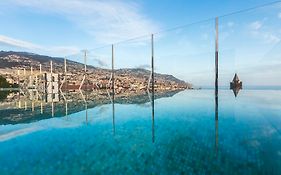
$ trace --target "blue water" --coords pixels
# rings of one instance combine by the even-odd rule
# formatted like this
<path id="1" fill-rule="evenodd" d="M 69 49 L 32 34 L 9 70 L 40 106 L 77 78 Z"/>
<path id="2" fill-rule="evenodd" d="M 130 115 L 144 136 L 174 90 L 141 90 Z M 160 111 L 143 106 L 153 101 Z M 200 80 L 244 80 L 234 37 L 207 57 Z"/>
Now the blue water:
<path id="1" fill-rule="evenodd" d="M 112 103 L 95 107 L 86 111 L 82 111 L 63 117 L 50 118 L 27 123 L 9 124 L 0 126 L 0 174 L 40 174 L 45 175 L 62 174 L 240 174 L 281 174 L 281 90 L 241 90 L 236 99 L 231 90 L 219 90 L 218 116 L 215 112 L 215 99 L 213 90 L 182 91 L 172 97 L 155 99 L 155 115 L 152 117 L 152 107 L 150 102 L 143 104 L 114 104 L 115 111 L 113 116 Z"/>

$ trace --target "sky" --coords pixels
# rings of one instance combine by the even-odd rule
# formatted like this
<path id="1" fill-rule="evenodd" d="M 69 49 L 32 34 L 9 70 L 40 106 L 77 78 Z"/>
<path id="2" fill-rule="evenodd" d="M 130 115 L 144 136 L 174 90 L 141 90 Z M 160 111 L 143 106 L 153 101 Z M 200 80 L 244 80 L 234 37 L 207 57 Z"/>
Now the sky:
<path id="1" fill-rule="evenodd" d="M 150 68 L 151 46 L 150 34 L 155 33 L 155 61 L 156 72 L 167 73 L 199 86 L 212 85 L 214 77 L 214 55 L 215 23 L 213 17 L 222 15 L 272 2 L 272 0 L 227 0 L 223 1 L 219 0 L 206 1 L 200 0 L 134 0 L 109 0 L 105 1 L 99 0 L 6 0 L 0 2 L 0 17 L 1 21 L 0 34 L 0 50 L 24 51 L 53 56 L 66 57 L 73 60 L 83 62 L 83 55 L 82 50 L 88 50 L 88 64 L 109 68 L 111 60 L 111 44 L 114 44 L 116 68 L 130 67 L 135 68 Z M 263 8 L 220 18 L 219 23 L 220 73 L 220 85 L 227 85 L 236 72 L 247 85 L 281 85 L 280 79 L 281 53 L 280 45 L 281 35 L 281 2 Z M 161 32 L 175 27 L 193 23 L 205 19 L 210 20 L 165 32 Z M 140 38 L 124 42 L 118 42 L 141 36 L 145 36 Z"/>

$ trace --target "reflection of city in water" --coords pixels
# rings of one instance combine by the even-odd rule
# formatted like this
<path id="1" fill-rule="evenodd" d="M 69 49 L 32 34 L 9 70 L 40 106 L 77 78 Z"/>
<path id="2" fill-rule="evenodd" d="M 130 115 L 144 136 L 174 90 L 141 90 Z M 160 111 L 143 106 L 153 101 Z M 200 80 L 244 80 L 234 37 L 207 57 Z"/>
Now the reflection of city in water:
<path id="1" fill-rule="evenodd" d="M 29 90 L 25 93 L 15 92 L 13 93 L 4 106 L 5 107 L 9 106 L 7 110 L 2 110 L 2 112 L 6 113 L 6 117 L 2 118 L 0 123 L 5 125 L 8 124 L 28 123 L 52 117 L 66 117 L 68 120 L 68 116 L 72 113 L 76 113 L 80 111 L 85 111 L 85 124 L 88 124 L 89 120 L 88 109 L 108 104 L 112 104 L 112 127 L 113 135 L 115 135 L 115 103 L 127 104 L 140 104 L 151 103 L 152 141 L 153 142 L 155 141 L 154 122 L 154 102 L 155 96 L 153 91 L 151 92 L 147 90 L 146 94 L 141 94 L 133 96 L 119 96 L 115 97 L 114 90 L 109 90 L 97 92 L 91 92 L 83 91 L 68 93 L 64 93 L 60 90 L 58 93 L 48 94 L 41 94 L 35 90 Z M 156 94 L 158 98 L 173 96 L 180 91 L 174 91 L 161 94 Z M 20 114 L 21 116 L 15 120 L 13 117 Z M 3 108 L 1 105 L 0 110 Z M 69 106 L 73 106 L 70 109 Z"/>
<path id="2" fill-rule="evenodd" d="M 109 104 L 112 104 L 113 118 L 113 126 L 114 124 L 115 103 L 122 104 L 141 104 L 150 103 L 153 108 L 152 112 L 154 116 L 154 98 L 159 98 L 170 97 L 181 91 L 162 92 L 154 94 L 148 91 L 141 94 L 128 95 L 120 94 L 116 95 L 108 90 L 91 92 L 81 91 L 66 93 L 61 92 L 54 94 L 41 94 L 35 90 L 29 90 L 22 93 L 16 92 L 12 93 L 8 93 L 8 97 L 2 102 L 0 107 L 5 117 L 2 117 L 0 121 L 1 124 L 10 124 L 23 123 L 45 119 L 52 117 L 61 117 L 70 115 L 70 114 L 85 110 L 87 115 L 87 110 L 93 108 Z M 86 122 L 89 116 L 85 116 Z M 155 117 L 152 117 L 153 122 Z"/>

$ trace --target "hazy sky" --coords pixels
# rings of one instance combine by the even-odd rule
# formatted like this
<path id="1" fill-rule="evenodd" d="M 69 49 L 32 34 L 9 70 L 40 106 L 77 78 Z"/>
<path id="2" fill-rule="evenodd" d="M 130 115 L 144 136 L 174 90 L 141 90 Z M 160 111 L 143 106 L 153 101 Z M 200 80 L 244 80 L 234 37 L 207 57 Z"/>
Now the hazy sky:
<path id="1" fill-rule="evenodd" d="M 93 48 L 139 36 L 146 35 L 181 25 L 192 23 L 200 20 L 267 3 L 273 0 L 227 0 L 223 1 L 219 0 L 206 1 L 200 0 L 137 0 L 133 1 L 127 0 L 110 0 L 104 1 L 90 0 L 6 0 L 0 2 L 0 17 L 1 21 L 0 34 L 0 50 L 9 50 L 26 51 L 54 56 L 69 56 L 73 60 L 83 61 L 81 50 L 86 49 L 90 50 L 88 64 L 105 67 L 110 67 L 111 50 L 110 46 L 92 51 Z M 248 12 L 230 16 L 219 19 L 219 25 L 220 35 L 219 39 L 220 55 L 220 85 L 227 85 L 236 71 L 246 85 L 281 85 L 281 50 L 280 46 L 281 32 L 281 3 Z M 155 35 L 155 53 L 156 71 L 171 74 L 197 85 L 212 85 L 214 77 L 214 19 L 202 23 L 196 24 L 168 32 L 163 32 Z M 133 67 L 150 68 L 150 36 L 136 40 L 115 45 L 116 68 Z"/>

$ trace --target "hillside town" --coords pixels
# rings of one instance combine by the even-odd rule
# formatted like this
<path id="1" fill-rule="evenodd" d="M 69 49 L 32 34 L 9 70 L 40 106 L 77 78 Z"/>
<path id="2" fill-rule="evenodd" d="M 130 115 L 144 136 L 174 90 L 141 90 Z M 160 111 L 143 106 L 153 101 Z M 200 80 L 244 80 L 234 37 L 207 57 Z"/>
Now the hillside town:
<path id="1" fill-rule="evenodd" d="M 115 94 L 126 93 L 126 94 L 135 93 L 140 93 L 149 89 L 152 83 L 151 80 L 151 71 L 143 69 L 120 69 L 114 70 L 114 75 L 111 69 L 105 69 L 89 66 L 85 70 L 83 64 L 66 60 L 62 61 L 53 61 L 45 60 L 42 62 L 17 54 L 11 54 L 0 57 L 0 61 L 7 65 L 5 68 L 0 68 L 0 75 L 6 78 L 7 81 L 11 84 L 18 84 L 23 89 L 37 89 L 39 92 L 53 94 L 59 93 L 59 90 L 64 91 L 71 91 L 84 90 L 89 91 L 107 89 L 112 89 L 114 80 L 114 86 Z M 170 75 L 156 74 L 155 75 L 155 91 L 169 91 L 193 88 L 190 84 L 181 81 Z"/>

